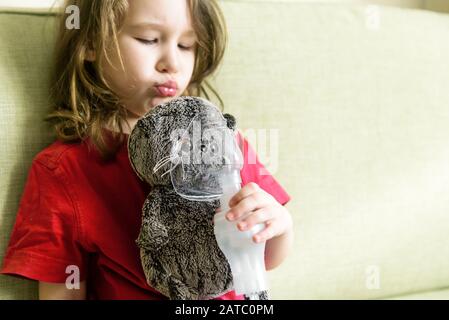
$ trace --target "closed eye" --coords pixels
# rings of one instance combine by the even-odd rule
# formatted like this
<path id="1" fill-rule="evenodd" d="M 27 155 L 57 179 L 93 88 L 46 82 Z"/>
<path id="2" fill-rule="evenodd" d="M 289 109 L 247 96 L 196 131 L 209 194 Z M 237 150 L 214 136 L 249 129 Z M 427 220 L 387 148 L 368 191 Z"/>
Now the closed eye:
<path id="1" fill-rule="evenodd" d="M 134 38 L 138 41 L 145 45 L 152 45 L 157 43 L 158 41 L 158 39 L 154 39 L 150 40 L 139 38 Z M 190 50 L 194 47 L 192 46 L 184 46 L 180 44 L 179 43 L 178 47 L 183 50 Z"/>
<path id="2" fill-rule="evenodd" d="M 189 46 L 177 45 L 183 50 L 190 50 L 195 46 Z"/>
<path id="3" fill-rule="evenodd" d="M 157 39 L 150 40 L 139 38 L 134 38 L 138 41 L 146 45 L 149 45 L 157 43 Z"/>

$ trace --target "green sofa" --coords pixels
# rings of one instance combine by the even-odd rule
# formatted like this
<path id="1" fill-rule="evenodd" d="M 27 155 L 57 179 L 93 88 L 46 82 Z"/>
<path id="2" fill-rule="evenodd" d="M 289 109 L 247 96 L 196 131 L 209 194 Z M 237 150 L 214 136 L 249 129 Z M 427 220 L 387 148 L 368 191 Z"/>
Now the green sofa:
<path id="1" fill-rule="evenodd" d="M 293 251 L 282 265 L 269 273 L 272 297 L 280 299 L 449 299 L 449 89 L 449 16 L 418 10 L 370 6 L 300 3 L 293 1 L 229 1 L 221 1 L 227 20 L 231 40 L 223 64 L 213 81 L 225 101 L 225 110 L 236 115 L 240 126 L 260 153 L 262 159 L 293 198 L 288 207 L 294 218 L 295 240 Z M 48 70 L 51 64 L 51 51 L 55 33 L 55 15 L 33 11 L 16 12 L 3 10 L 0 14 L 0 125 L 2 132 L 0 147 L 0 260 L 4 255 L 29 166 L 34 155 L 53 140 L 53 135 L 41 120 L 48 109 Z M 36 282 L 0 275 L 0 299 L 37 299 Z"/>

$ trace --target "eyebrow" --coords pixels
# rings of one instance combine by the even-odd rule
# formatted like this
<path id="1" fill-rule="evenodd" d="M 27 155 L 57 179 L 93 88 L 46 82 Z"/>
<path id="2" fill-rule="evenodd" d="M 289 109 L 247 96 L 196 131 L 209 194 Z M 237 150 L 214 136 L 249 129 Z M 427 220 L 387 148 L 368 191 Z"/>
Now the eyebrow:
<path id="1" fill-rule="evenodd" d="M 144 23 L 139 23 L 132 25 L 131 24 L 131 28 L 153 28 L 158 29 L 160 30 L 165 28 L 163 24 L 154 22 L 142 22 Z M 183 34 L 190 35 L 195 35 L 195 31 L 192 29 L 188 29 L 183 32 Z"/>

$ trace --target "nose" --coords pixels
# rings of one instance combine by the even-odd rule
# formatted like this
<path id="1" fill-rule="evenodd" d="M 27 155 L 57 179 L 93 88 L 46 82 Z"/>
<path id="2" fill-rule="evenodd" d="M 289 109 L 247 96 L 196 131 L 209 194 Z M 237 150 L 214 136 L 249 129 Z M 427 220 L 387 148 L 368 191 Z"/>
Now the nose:
<path id="1" fill-rule="evenodd" d="M 171 45 L 167 45 L 163 50 L 159 59 L 156 67 L 159 72 L 164 73 L 171 73 L 169 74 L 177 73 L 179 69 L 179 63 L 178 50 L 177 45 L 175 46 Z"/>

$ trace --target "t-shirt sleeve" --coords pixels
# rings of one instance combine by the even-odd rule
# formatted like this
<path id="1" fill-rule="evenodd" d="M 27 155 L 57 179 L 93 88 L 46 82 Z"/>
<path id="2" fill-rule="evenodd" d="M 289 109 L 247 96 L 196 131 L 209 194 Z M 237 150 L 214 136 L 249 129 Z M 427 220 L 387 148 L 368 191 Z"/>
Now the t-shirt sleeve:
<path id="1" fill-rule="evenodd" d="M 256 153 L 252 147 L 239 131 L 237 135 L 238 142 L 243 152 L 244 160 L 243 167 L 241 171 L 241 177 L 243 186 L 251 182 L 255 182 L 264 190 L 275 198 L 280 204 L 285 205 L 290 199 L 289 195 L 270 173 L 260 161 Z"/>
<path id="2" fill-rule="evenodd" d="M 19 206 L 9 243 L 3 261 L 3 265 L 0 273 L 17 277 L 47 282 L 64 283 L 68 277 L 73 276 L 78 272 L 79 280 L 83 281 L 85 277 L 86 261 L 87 254 L 80 242 L 80 229 L 73 203 L 63 178 L 57 167 L 50 168 L 34 159 L 31 166 Z"/>

